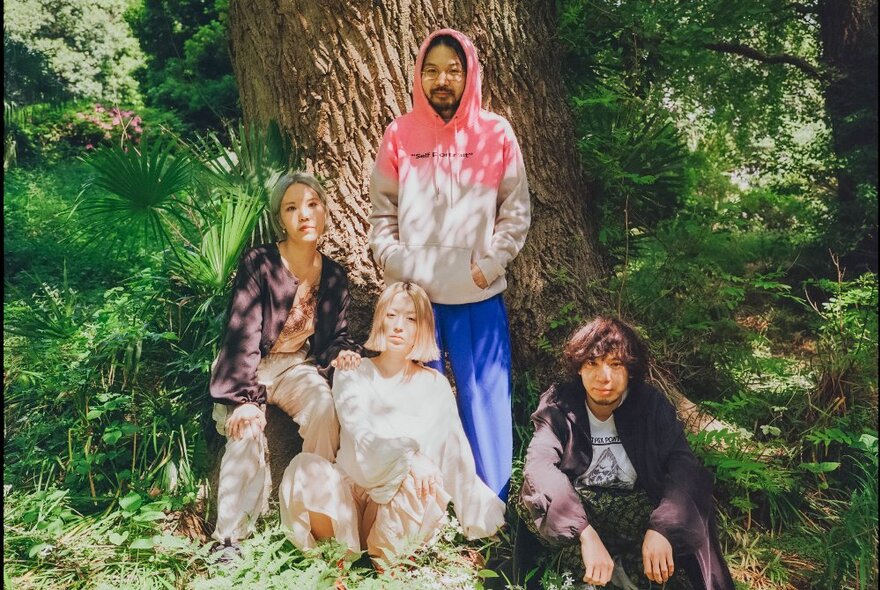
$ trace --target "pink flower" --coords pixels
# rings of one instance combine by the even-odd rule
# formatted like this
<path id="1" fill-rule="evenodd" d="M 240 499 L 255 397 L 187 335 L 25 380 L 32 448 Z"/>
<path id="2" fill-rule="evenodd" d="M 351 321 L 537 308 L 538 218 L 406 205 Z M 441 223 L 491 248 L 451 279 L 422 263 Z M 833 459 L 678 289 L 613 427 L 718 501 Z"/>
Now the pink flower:
<path id="1" fill-rule="evenodd" d="M 120 125 L 121 123 L 121 119 L 118 117 L 114 117 L 112 120 L 112 125 Z"/>
<path id="2" fill-rule="evenodd" d="M 135 125 L 132 130 L 134 133 L 142 133 L 142 127 Z"/>
<path id="3" fill-rule="evenodd" d="M 102 105 L 98 104 L 96 104 L 94 108 L 95 112 L 102 113 L 106 111 L 106 110 Z"/>
<path id="4" fill-rule="evenodd" d="M 94 149 L 94 148 L 93 144 L 89 143 L 90 144 L 86 144 L 85 149 L 87 150 Z"/>

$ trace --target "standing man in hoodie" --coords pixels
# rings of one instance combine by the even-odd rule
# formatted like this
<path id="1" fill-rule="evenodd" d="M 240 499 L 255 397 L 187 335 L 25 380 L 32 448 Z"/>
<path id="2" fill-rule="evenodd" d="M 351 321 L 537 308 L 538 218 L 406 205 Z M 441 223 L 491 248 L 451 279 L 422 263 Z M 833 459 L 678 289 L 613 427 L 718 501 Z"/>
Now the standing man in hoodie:
<path id="1" fill-rule="evenodd" d="M 394 120 L 385 131 L 371 177 L 371 227 L 369 241 L 375 261 L 384 269 L 385 282 L 412 281 L 426 290 L 434 307 L 441 359 L 433 366 L 442 373 L 444 355 L 448 355 L 456 387 L 459 413 L 475 459 L 478 475 L 505 501 L 507 496 L 512 464 L 511 365 L 509 327 L 502 294 L 507 286 L 504 270 L 524 245 L 530 222 L 529 194 L 522 154 L 508 120 L 482 109 L 480 67 L 472 41 L 459 31 L 444 29 L 434 32 L 422 43 L 415 66 L 412 111 Z"/>

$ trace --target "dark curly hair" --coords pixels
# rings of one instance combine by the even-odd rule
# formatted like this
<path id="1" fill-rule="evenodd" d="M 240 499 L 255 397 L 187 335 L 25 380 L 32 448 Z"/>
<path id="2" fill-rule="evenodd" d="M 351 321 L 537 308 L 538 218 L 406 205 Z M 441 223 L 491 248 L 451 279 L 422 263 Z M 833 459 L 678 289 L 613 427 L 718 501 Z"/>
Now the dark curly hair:
<path id="1" fill-rule="evenodd" d="M 598 316 L 576 329 L 565 345 L 563 352 L 565 361 L 572 374 L 577 374 L 587 360 L 603 357 L 613 353 L 627 367 L 630 383 L 642 383 L 646 376 L 649 359 L 647 346 L 631 326 L 618 318 Z"/>

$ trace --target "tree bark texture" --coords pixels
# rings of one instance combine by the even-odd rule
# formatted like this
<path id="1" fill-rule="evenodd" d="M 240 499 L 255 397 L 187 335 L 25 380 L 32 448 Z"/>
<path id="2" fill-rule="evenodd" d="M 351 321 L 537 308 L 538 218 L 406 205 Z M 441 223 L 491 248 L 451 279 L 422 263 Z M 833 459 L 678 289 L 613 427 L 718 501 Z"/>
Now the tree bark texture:
<path id="1" fill-rule="evenodd" d="M 828 80 L 825 92 L 826 109 L 830 124 L 835 152 L 841 159 L 837 174 L 841 226 L 844 231 L 865 228 L 866 234 L 848 259 L 860 266 L 865 265 L 868 270 L 877 271 L 877 233 L 876 204 L 873 210 L 863 202 L 872 198 L 876 203 L 878 131 L 878 30 L 878 4 L 876 0 L 827 0 L 821 4 L 819 12 L 822 47 L 822 61 L 826 68 Z"/>
<path id="2" fill-rule="evenodd" d="M 600 308 L 598 287 L 607 279 L 598 252 L 595 222 L 575 146 L 574 128 L 560 71 L 560 51 L 554 40 L 556 23 L 553 3 L 518 0 L 416 0 L 362 1 L 322 0 L 232 0 L 230 7 L 231 50 L 245 121 L 262 125 L 274 118 L 301 149 L 307 167 L 325 180 L 330 194 L 331 229 L 321 249 L 348 267 L 354 302 L 352 317 L 356 338 L 365 338 L 375 298 L 381 286 L 381 274 L 371 258 L 367 244 L 369 201 L 368 186 L 374 158 L 385 127 L 396 117 L 410 110 L 414 62 L 420 44 L 431 31 L 448 26 L 472 37 L 482 66 L 484 107 L 509 118 L 524 154 L 531 191 L 533 219 L 526 246 L 507 272 L 510 287 L 505 295 L 510 317 L 515 366 L 546 378 L 556 365 L 537 343 L 546 335 L 556 351 L 571 326 L 549 330 L 551 320 L 559 320 L 562 307 L 571 302 L 568 314 L 588 315 Z"/>

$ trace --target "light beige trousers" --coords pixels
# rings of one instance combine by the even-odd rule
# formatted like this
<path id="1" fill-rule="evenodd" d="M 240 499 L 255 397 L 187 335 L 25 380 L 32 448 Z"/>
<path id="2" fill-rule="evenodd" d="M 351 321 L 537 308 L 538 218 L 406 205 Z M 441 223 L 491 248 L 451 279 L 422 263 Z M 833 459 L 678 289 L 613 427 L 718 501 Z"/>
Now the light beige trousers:
<path id="1" fill-rule="evenodd" d="M 370 556 L 388 560 L 408 554 L 429 540 L 446 523 L 446 508 L 450 499 L 448 493 L 439 485 L 435 496 L 419 497 L 412 476 L 407 475 L 397 492 L 387 504 L 377 504 L 371 499 L 367 490 L 357 485 L 334 463 L 314 454 L 302 453 L 294 457 L 285 471 L 279 487 L 279 506 L 282 524 L 288 537 L 295 546 L 301 549 L 313 548 L 317 542 L 311 532 L 310 513 L 324 514 L 331 519 L 335 539 L 353 551 L 367 550 Z"/>
<path id="2" fill-rule="evenodd" d="M 271 354 L 263 358 L 257 370 L 257 381 L 267 387 L 267 402 L 284 410 L 299 426 L 299 433 L 303 441 L 303 451 L 333 461 L 339 446 L 339 426 L 330 387 L 311 360 L 307 360 L 307 350 L 302 350 L 296 353 Z M 257 518 L 266 511 L 271 484 L 271 476 L 266 460 L 266 438 L 264 432 L 253 426 L 238 440 L 227 439 L 219 473 L 217 521 L 213 537 L 222 543 L 225 539 L 235 542 L 250 535 L 254 530 Z M 215 403 L 213 415 L 218 432 L 226 437 L 225 424 L 234 407 Z"/>

